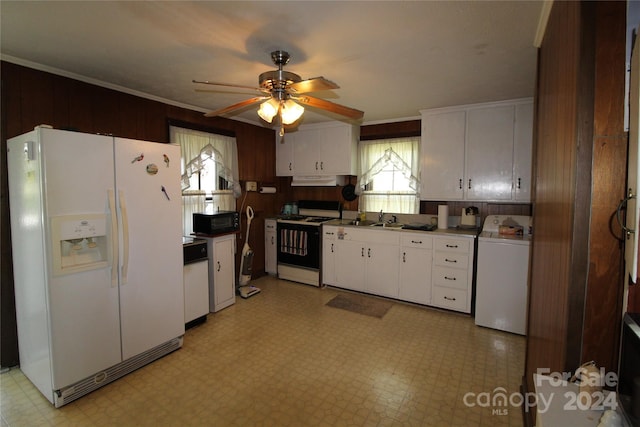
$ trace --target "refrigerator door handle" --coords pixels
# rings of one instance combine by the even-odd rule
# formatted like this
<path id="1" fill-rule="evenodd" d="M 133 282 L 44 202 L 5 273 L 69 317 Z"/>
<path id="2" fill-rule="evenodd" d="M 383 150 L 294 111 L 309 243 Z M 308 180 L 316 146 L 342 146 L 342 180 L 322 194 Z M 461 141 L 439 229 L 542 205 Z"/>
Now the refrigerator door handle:
<path id="1" fill-rule="evenodd" d="M 117 283 L 118 247 L 118 237 L 117 235 L 118 231 L 116 210 L 115 195 L 113 190 L 109 188 L 108 193 L 108 197 L 109 209 L 111 217 L 111 243 L 112 247 L 111 262 L 111 287 L 117 287 Z"/>
<path id="2" fill-rule="evenodd" d="M 127 280 L 129 257 L 129 243 L 128 222 L 128 218 L 126 204 L 124 195 L 122 191 L 119 191 L 119 199 L 122 222 L 123 250 L 122 274 L 121 279 L 121 285 L 127 284 Z"/>

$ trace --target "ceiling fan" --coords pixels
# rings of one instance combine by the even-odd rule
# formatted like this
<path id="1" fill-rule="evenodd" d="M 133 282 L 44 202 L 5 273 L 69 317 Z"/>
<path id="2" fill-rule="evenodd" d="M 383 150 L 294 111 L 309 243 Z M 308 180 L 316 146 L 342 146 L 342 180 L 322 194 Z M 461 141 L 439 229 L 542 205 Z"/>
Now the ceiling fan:
<path id="1" fill-rule="evenodd" d="M 302 115 L 304 111 L 304 106 L 325 110 L 355 120 L 362 119 L 364 112 L 315 97 L 308 95 L 308 93 L 340 88 L 337 84 L 322 77 L 317 77 L 304 80 L 297 74 L 283 70 L 283 66 L 289 62 L 290 56 L 287 51 L 277 50 L 271 53 L 272 60 L 279 69 L 262 73 L 259 77 L 259 87 L 204 81 L 193 80 L 194 83 L 254 90 L 263 94 L 232 105 L 206 113 L 205 117 L 212 117 L 222 115 L 261 102 L 258 112 L 259 117 L 271 124 L 275 116 L 279 120 L 281 136 L 283 132 L 283 125 L 290 125 L 297 121 Z"/>

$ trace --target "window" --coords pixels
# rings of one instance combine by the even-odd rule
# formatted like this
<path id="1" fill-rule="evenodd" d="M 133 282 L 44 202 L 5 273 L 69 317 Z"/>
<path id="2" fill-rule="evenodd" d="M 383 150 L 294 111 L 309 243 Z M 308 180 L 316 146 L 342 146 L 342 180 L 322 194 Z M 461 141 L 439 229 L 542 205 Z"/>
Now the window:
<path id="1" fill-rule="evenodd" d="M 189 235 L 193 232 L 192 225 L 192 214 L 199 212 L 214 212 L 220 210 L 236 210 L 235 199 L 240 196 L 240 186 L 238 181 L 237 152 L 236 142 L 234 137 L 199 131 L 175 126 L 170 127 L 171 142 L 179 144 L 181 149 L 182 196 L 183 204 L 183 229 L 184 235 Z"/>
<path id="2" fill-rule="evenodd" d="M 365 141 L 361 141 L 359 146 L 360 154 L 360 169 L 358 179 L 357 191 L 360 195 L 360 210 L 370 212 L 376 212 L 380 211 L 398 213 L 419 213 L 419 166 L 420 162 L 419 153 L 420 137 L 415 137 Z"/>

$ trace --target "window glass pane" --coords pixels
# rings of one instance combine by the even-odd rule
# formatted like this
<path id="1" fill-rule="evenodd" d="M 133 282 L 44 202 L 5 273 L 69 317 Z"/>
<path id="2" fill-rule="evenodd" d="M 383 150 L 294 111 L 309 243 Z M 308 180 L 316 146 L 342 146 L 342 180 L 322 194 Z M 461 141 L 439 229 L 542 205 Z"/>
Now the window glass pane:
<path id="1" fill-rule="evenodd" d="M 217 190 L 217 175 L 215 166 L 215 162 L 211 160 L 207 160 L 204 164 L 204 168 L 201 172 L 201 187 L 200 189 L 208 192 L 212 192 Z"/>

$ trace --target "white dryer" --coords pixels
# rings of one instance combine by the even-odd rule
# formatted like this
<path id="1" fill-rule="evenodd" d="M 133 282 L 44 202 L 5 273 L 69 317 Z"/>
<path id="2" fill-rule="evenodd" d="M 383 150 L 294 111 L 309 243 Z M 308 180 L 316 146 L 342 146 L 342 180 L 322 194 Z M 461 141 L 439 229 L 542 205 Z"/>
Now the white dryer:
<path id="1" fill-rule="evenodd" d="M 528 283 L 531 216 L 509 215 L 489 215 L 485 220 L 478 242 L 476 285 L 475 322 L 477 325 L 523 335 L 526 333 Z"/>

